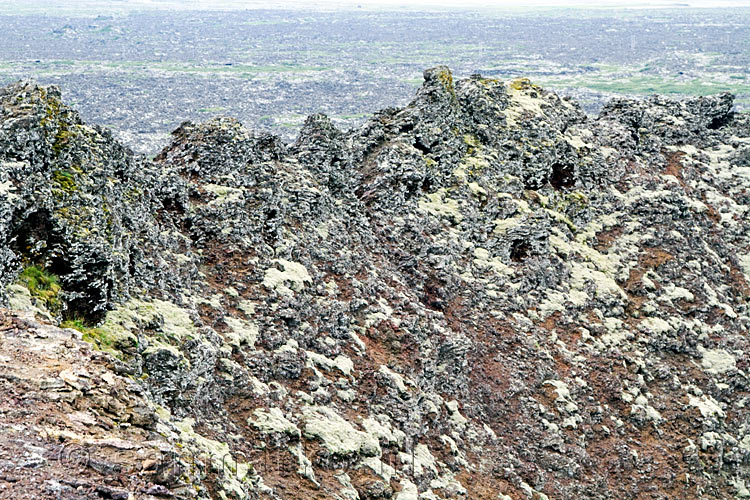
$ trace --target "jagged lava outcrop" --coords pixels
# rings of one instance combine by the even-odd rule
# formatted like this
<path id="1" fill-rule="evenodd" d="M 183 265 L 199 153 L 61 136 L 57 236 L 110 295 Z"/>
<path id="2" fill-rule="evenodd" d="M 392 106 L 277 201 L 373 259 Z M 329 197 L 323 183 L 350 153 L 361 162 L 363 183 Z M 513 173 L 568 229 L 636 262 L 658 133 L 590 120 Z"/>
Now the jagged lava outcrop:
<path id="1" fill-rule="evenodd" d="M 750 498 L 750 285 L 750 118 L 734 112 L 731 94 L 685 99 L 614 100 L 595 118 L 588 118 L 576 103 L 523 80 L 504 82 L 475 75 L 455 83 L 447 67 L 426 70 L 424 83 L 408 107 L 379 111 L 361 128 L 342 132 L 324 115 L 310 116 L 294 144 L 248 130 L 235 120 L 221 116 L 202 124 L 184 123 L 153 161 L 131 153 L 104 128 L 84 124 L 54 88 L 23 81 L 0 90 L 0 275 L 5 305 L 0 328 L 0 498 L 82 498 L 475 499 Z"/>

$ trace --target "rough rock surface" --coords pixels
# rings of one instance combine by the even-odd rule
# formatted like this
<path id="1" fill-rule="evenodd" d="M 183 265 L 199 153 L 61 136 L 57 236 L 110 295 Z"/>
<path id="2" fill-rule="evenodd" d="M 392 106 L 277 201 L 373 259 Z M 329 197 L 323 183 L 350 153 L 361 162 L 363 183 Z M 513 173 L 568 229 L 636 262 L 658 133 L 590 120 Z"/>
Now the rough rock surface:
<path id="1" fill-rule="evenodd" d="M 53 88 L 22 82 L 0 90 L 0 275 L 7 307 L 0 328 L 0 498 L 164 498 L 395 499 L 750 498 L 750 117 L 732 112 L 732 95 L 686 99 L 613 100 L 596 119 L 588 119 L 576 104 L 523 80 L 504 82 L 475 76 L 455 83 L 447 67 L 426 70 L 424 85 L 406 108 L 383 110 L 359 130 L 339 131 L 325 115 L 310 116 L 295 144 L 252 133 L 230 117 L 180 126 L 171 143 L 153 162 L 131 154 L 104 129 L 86 126 Z"/>

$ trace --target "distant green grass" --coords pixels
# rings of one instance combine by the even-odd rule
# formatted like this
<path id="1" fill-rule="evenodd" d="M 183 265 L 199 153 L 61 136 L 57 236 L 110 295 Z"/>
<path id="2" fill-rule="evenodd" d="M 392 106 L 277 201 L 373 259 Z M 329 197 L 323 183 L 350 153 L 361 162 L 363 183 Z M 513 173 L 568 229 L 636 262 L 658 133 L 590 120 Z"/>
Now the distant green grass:
<path id="1" fill-rule="evenodd" d="M 750 84 L 744 83 L 744 79 L 735 83 L 721 82 L 701 79 L 681 80 L 665 77 L 638 75 L 640 76 L 622 76 L 618 78 L 605 78 L 595 77 L 590 79 L 584 78 L 567 79 L 547 78 L 539 80 L 545 85 L 549 86 L 575 88 L 588 88 L 594 90 L 611 93 L 644 95 L 657 94 L 708 95 L 728 91 L 745 94 L 750 92 Z"/>
<path id="2" fill-rule="evenodd" d="M 750 85 L 731 85 L 715 82 L 706 82 L 699 79 L 684 82 L 652 77 L 645 78 L 633 78 L 629 80 L 619 81 L 589 83 L 584 86 L 592 89 L 616 93 L 651 94 L 655 93 L 665 94 L 709 95 L 725 91 L 744 92 L 750 91 Z"/>
<path id="3" fill-rule="evenodd" d="M 332 115 L 336 118 L 342 119 L 343 120 L 358 119 L 370 116 L 370 113 L 356 113 L 354 114 L 346 114 Z"/>
<path id="4" fill-rule="evenodd" d="M 217 113 L 225 111 L 227 109 L 224 107 L 220 107 L 216 106 L 218 107 L 210 107 L 202 108 L 198 109 L 198 112 L 203 113 Z"/>
<path id="5" fill-rule="evenodd" d="M 416 87 L 420 86 L 423 82 L 423 78 L 413 78 L 411 79 L 407 79 L 401 80 L 405 83 L 412 86 Z"/>
<path id="6" fill-rule="evenodd" d="M 320 72 L 334 69 L 330 66 L 315 66 L 290 63 L 282 63 L 275 65 L 259 65 L 237 64 L 230 65 L 219 63 L 214 64 L 166 61 L 106 61 L 84 60 L 49 60 L 38 63 L 20 62 L 3 62 L 1 68 L 17 68 L 25 64 L 33 65 L 35 74 L 58 73 L 63 68 L 67 71 L 71 71 L 79 67 L 83 69 L 93 67 L 104 68 L 132 73 L 140 73 L 146 71 L 157 71 L 179 73 L 229 74 L 243 76 L 251 76 L 260 74 L 279 73 L 291 74 L 298 73 Z"/>
<path id="7" fill-rule="evenodd" d="M 285 114 L 273 118 L 275 125 L 283 128 L 290 129 L 295 129 L 301 127 L 308 115 L 300 114 Z"/>

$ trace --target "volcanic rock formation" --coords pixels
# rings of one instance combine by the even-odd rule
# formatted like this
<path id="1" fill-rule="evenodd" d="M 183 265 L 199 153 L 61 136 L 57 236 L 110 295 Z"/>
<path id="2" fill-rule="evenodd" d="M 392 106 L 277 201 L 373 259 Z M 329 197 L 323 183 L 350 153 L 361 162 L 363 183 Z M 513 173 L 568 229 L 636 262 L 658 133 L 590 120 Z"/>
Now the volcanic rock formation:
<path id="1" fill-rule="evenodd" d="M 750 116 L 733 112 L 732 95 L 686 99 L 614 100 L 593 120 L 575 104 L 524 80 L 503 82 L 475 75 L 455 83 L 447 67 L 426 70 L 424 84 L 408 107 L 379 111 L 360 129 L 341 131 L 324 114 L 309 117 L 295 144 L 249 131 L 231 117 L 182 125 L 155 160 L 134 155 L 101 127 L 85 125 L 54 88 L 23 81 L 0 90 L 0 283 L 6 308 L 0 314 L 0 498 L 82 498 L 475 499 L 750 498 Z"/>

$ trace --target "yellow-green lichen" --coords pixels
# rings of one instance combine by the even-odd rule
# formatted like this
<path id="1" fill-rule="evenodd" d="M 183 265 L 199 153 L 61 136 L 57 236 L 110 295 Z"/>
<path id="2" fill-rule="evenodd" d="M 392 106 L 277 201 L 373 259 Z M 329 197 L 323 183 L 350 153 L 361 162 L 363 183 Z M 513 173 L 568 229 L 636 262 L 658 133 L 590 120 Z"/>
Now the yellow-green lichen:
<path id="1" fill-rule="evenodd" d="M 465 134 L 464 133 L 463 138 L 464 143 L 475 148 L 480 146 L 480 142 L 479 140 L 475 135 L 471 134 Z"/>
<path id="2" fill-rule="evenodd" d="M 43 117 L 40 123 L 43 127 L 47 125 L 59 117 L 61 111 L 62 105 L 60 101 L 56 99 L 52 98 L 47 98 L 46 92 L 41 88 L 41 96 L 44 101 L 45 99 L 45 117 Z"/>
<path id="3" fill-rule="evenodd" d="M 54 183 L 58 185 L 61 190 L 69 194 L 73 192 L 77 189 L 77 185 L 74 179 L 74 174 L 67 170 L 56 170 L 52 172 L 52 179 Z"/>
<path id="4" fill-rule="evenodd" d="M 120 349 L 137 345 L 137 334 L 147 333 L 152 350 L 163 348 L 173 350 L 173 344 L 179 344 L 186 339 L 195 338 L 195 327 L 187 311 L 173 303 L 156 299 L 149 302 L 133 299 L 113 310 L 108 312 L 102 325 L 97 328 L 100 334 L 112 339 L 112 345 Z"/>
<path id="5" fill-rule="evenodd" d="M 74 135 L 67 126 L 64 122 L 60 122 L 57 133 L 56 133 L 52 147 L 53 151 L 58 155 L 63 151 L 70 141 Z"/>
<path id="6" fill-rule="evenodd" d="M 70 128 L 69 124 L 63 119 L 64 107 L 60 100 L 49 96 L 42 88 L 41 97 L 45 104 L 45 116 L 41 119 L 40 123 L 42 127 L 46 127 L 50 125 L 56 126 L 56 131 L 52 141 L 52 149 L 58 157 L 69 143 L 75 134 Z"/>
<path id="7" fill-rule="evenodd" d="M 500 83 L 500 79 L 490 78 L 482 78 L 478 80 L 480 84 L 486 87 L 492 87 Z"/>
<path id="8" fill-rule="evenodd" d="M 427 195 L 419 201 L 419 208 L 429 213 L 438 217 L 444 217 L 450 220 L 455 224 L 459 224 L 463 218 L 458 201 L 447 196 L 446 188 L 442 188 L 434 193 Z"/>
<path id="9" fill-rule="evenodd" d="M 573 215 L 587 208 L 589 204 L 588 198 L 582 192 L 577 191 L 566 194 L 562 197 L 556 200 L 554 204 L 554 209 L 559 212 L 565 213 L 569 215 Z"/>
<path id="10" fill-rule="evenodd" d="M 291 295 L 295 291 L 299 291 L 303 289 L 305 285 L 311 283 L 312 279 L 306 268 L 302 264 L 282 259 L 275 259 L 274 261 L 280 269 L 276 267 L 272 267 L 266 270 L 263 285 L 270 289 L 274 289 L 284 295 Z"/>
<path id="11" fill-rule="evenodd" d="M 225 318 L 225 322 L 231 329 L 225 333 L 231 344 L 239 347 L 246 345 L 253 349 L 259 333 L 258 327 L 253 323 L 240 319 L 229 316 Z"/>
<path id="12" fill-rule="evenodd" d="M 219 485 L 223 491 L 219 492 L 220 497 L 226 498 L 228 493 L 233 498 L 245 498 L 246 496 L 243 484 L 251 479 L 255 474 L 252 464 L 241 462 L 235 459 L 227 443 L 207 438 L 194 430 L 195 418 L 186 418 L 181 421 L 175 423 L 177 428 L 180 432 L 180 440 L 198 457 L 206 461 L 208 466 L 214 471 L 219 473 Z"/>
<path id="13" fill-rule="evenodd" d="M 515 227 L 519 225 L 525 221 L 525 217 L 522 215 L 518 215 L 513 217 L 502 219 L 497 219 L 493 221 L 495 225 L 493 232 L 493 234 L 499 235 L 503 235 L 510 229 Z"/>
<path id="14" fill-rule="evenodd" d="M 522 89 L 530 84 L 530 82 L 528 78 L 518 78 L 510 83 L 510 87 L 514 89 L 515 90 L 522 90 Z"/>
<path id="15" fill-rule="evenodd" d="M 96 349 L 117 355 L 120 353 L 117 349 L 118 345 L 116 342 L 117 339 L 110 336 L 102 329 L 90 326 L 84 319 L 78 318 L 71 318 L 60 323 L 60 328 L 70 328 L 78 331 L 82 333 L 82 339 L 87 342 L 91 343 Z"/>
<path id="16" fill-rule="evenodd" d="M 309 406 L 303 407 L 304 435 L 308 439 L 318 438 L 324 447 L 332 454 L 339 457 L 351 456 L 358 453 L 364 456 L 380 456 L 381 450 L 377 438 L 354 428 L 351 423 L 343 418 L 331 408 L 324 406 Z"/>
<path id="17" fill-rule="evenodd" d="M 443 69 L 438 73 L 437 77 L 439 81 L 443 84 L 444 88 L 450 92 L 454 97 L 456 96 L 454 86 L 453 78 L 451 73 L 448 69 Z"/>
<path id="18" fill-rule="evenodd" d="M 213 200 L 209 201 L 208 205 L 212 206 L 215 205 L 219 205 L 242 202 L 244 190 L 216 184 L 210 184 L 210 183 L 203 186 L 206 191 L 211 193 L 216 196 Z"/>
<path id="19" fill-rule="evenodd" d="M 553 210 L 548 209 L 544 209 L 555 221 L 559 223 L 564 223 L 568 227 L 571 232 L 576 232 L 577 228 L 573 222 L 564 214 L 560 212 Z"/>
<path id="20" fill-rule="evenodd" d="M 466 155 L 461 161 L 458 166 L 453 172 L 454 177 L 461 181 L 465 181 L 474 176 L 475 176 L 489 166 L 489 163 L 485 157 L 481 155 L 474 156 L 470 155 Z"/>

